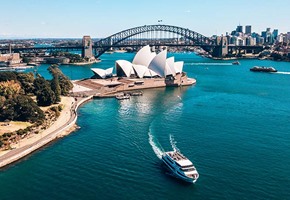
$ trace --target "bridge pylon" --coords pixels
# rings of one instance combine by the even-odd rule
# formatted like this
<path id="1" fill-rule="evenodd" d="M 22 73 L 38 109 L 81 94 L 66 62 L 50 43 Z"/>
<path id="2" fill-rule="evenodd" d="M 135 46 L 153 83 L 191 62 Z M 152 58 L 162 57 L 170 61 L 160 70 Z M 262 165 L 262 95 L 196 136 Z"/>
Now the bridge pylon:
<path id="1" fill-rule="evenodd" d="M 228 49 L 228 42 L 227 37 L 223 36 L 218 36 L 216 39 L 216 44 L 217 46 L 213 49 L 212 56 L 220 58 L 227 56 L 229 52 Z"/>
<path id="2" fill-rule="evenodd" d="M 85 58 L 89 58 L 93 57 L 92 44 L 93 46 L 92 40 L 90 36 L 83 36 L 82 43 L 83 48 L 82 49 L 82 57 Z"/>

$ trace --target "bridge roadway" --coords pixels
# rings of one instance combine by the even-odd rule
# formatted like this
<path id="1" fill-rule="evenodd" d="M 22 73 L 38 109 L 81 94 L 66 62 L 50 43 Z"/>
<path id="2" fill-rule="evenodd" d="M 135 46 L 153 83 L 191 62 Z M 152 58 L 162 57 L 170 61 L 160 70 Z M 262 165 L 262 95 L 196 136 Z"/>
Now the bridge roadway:
<path id="1" fill-rule="evenodd" d="M 16 52 L 27 51 L 47 50 L 68 50 L 66 49 L 73 50 L 81 50 L 85 47 L 81 46 L 49 46 L 45 47 L 26 47 L 16 48 L 12 48 L 12 51 Z M 139 47 L 147 45 L 147 44 L 122 44 L 118 45 L 100 45 L 99 46 L 95 45 L 92 46 L 93 49 L 104 48 L 109 48 L 114 47 L 118 48 L 123 47 Z M 213 47 L 216 45 L 207 45 L 189 44 L 169 44 L 155 43 L 153 44 L 149 44 L 151 46 L 178 46 L 182 47 L 187 46 L 196 46 L 209 47 Z M 3 48 L 0 48 L 0 51 L 9 51 L 9 48 L 7 47 Z"/>
<path id="2" fill-rule="evenodd" d="M 84 47 L 82 46 L 48 46 L 46 47 L 30 47 L 12 48 L 13 53 L 14 52 L 22 52 L 29 51 L 48 50 L 54 51 L 61 50 L 83 50 Z M 179 47 L 192 47 L 197 46 L 201 47 L 208 48 L 216 47 L 218 45 L 209 45 L 203 44 L 205 45 L 195 44 L 183 44 L 163 43 L 165 44 L 159 43 L 155 43 L 153 44 L 148 44 L 151 46 L 160 46 Z M 95 50 L 99 49 L 100 48 L 109 48 L 113 47 L 117 48 L 126 47 L 136 47 L 145 46 L 145 44 L 118 44 L 116 45 L 99 45 L 101 46 L 94 45 L 91 47 Z M 230 46 L 230 45 L 227 47 L 232 48 L 236 48 L 244 50 L 256 50 L 263 49 L 263 46 Z M 9 51 L 9 47 L 3 47 L 5 48 L 0 48 L 0 52 L 5 52 Z"/>

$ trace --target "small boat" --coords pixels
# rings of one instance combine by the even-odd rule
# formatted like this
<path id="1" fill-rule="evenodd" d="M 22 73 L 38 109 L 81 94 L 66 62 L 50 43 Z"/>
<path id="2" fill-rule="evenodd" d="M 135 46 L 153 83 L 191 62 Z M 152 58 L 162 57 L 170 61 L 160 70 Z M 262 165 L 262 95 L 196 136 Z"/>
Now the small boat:
<path id="1" fill-rule="evenodd" d="M 232 62 L 232 65 L 240 65 L 240 62 L 239 61 L 236 61 Z"/>
<path id="2" fill-rule="evenodd" d="M 250 69 L 250 71 L 257 72 L 277 72 L 277 70 L 275 68 L 271 67 L 258 66 L 254 66 L 254 67 Z"/>
<path id="3" fill-rule="evenodd" d="M 39 66 L 40 64 L 33 62 L 29 62 L 28 65 L 31 66 Z"/>
<path id="4" fill-rule="evenodd" d="M 132 91 L 134 92 L 130 92 L 126 93 L 129 94 L 131 96 L 142 96 L 143 94 L 143 92 L 141 91 Z"/>
<path id="5" fill-rule="evenodd" d="M 115 96 L 117 98 L 115 99 L 121 100 L 130 99 L 130 95 L 129 94 L 125 94 L 121 93 L 122 94 L 119 94 Z"/>
<path id="6" fill-rule="evenodd" d="M 173 151 L 171 151 L 163 153 L 162 158 L 162 160 L 167 167 L 171 170 L 173 174 L 171 174 L 175 177 L 187 182 L 191 183 L 195 183 L 199 177 L 199 175 L 196 169 L 190 160 L 180 153 L 179 151 L 175 150 Z"/>

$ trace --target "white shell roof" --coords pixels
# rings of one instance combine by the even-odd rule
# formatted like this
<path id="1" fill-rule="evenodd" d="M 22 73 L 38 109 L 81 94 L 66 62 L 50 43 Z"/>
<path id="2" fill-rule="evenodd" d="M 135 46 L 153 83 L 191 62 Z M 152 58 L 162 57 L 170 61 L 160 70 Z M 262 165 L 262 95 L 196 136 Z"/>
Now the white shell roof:
<path id="1" fill-rule="evenodd" d="M 177 61 L 179 62 L 175 62 L 174 65 L 174 66 L 176 73 L 182 73 L 183 69 L 184 62 L 182 61 Z"/>
<path id="2" fill-rule="evenodd" d="M 136 73 L 139 78 L 143 78 L 144 75 L 147 70 L 148 72 L 148 68 L 146 66 L 140 65 L 133 65 L 133 69 L 134 69 Z"/>
<path id="3" fill-rule="evenodd" d="M 112 75 L 113 68 L 109 68 L 105 70 L 106 69 L 95 68 L 91 68 L 92 71 L 99 76 L 103 78 L 105 78 L 110 75 Z"/>
<path id="4" fill-rule="evenodd" d="M 116 66 L 117 65 L 123 70 L 127 77 L 131 77 L 129 76 L 131 75 L 133 70 L 132 63 L 126 60 L 117 60 L 116 62 Z M 133 73 L 134 75 L 134 72 Z"/>
<path id="5" fill-rule="evenodd" d="M 168 75 L 172 75 L 175 76 L 177 72 L 178 73 L 182 73 L 183 67 L 183 61 L 177 62 L 176 63 L 174 57 L 167 58 L 167 50 L 165 50 L 156 55 L 156 53 L 155 52 L 151 52 L 150 46 L 148 45 L 140 49 L 136 54 L 134 58 L 132 63 L 128 61 L 124 60 L 117 60 L 116 63 L 116 67 L 122 68 L 121 69 L 127 77 L 129 77 L 133 74 L 136 74 L 139 78 L 148 77 L 152 77 L 156 76 L 165 77 Z M 108 72 L 112 73 L 113 69 L 109 68 L 111 69 Z"/>
<path id="6" fill-rule="evenodd" d="M 108 75 L 112 75 L 113 73 L 113 67 L 106 69 L 107 76 Z"/>
<path id="7" fill-rule="evenodd" d="M 150 63 L 148 68 L 157 73 L 159 76 L 164 77 L 166 76 L 165 67 L 166 69 L 166 65 L 167 63 L 166 62 L 167 50 L 163 50 L 165 51 L 162 51 L 154 57 L 152 61 Z"/>
<path id="8" fill-rule="evenodd" d="M 170 69 L 173 76 L 177 75 L 176 74 L 176 71 L 174 65 L 174 57 L 170 57 L 169 59 L 168 57 L 166 61 Z"/>
<path id="9" fill-rule="evenodd" d="M 149 45 L 148 45 L 146 46 L 145 46 L 138 51 L 135 56 L 132 63 L 135 65 L 142 65 L 148 67 L 153 58 L 156 56 L 156 53 L 152 53 Z"/>

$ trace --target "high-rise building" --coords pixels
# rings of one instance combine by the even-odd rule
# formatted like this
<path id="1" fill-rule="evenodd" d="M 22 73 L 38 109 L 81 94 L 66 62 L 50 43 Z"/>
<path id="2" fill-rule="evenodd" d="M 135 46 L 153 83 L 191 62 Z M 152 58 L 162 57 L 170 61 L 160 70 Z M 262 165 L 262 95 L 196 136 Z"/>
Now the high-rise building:
<path id="1" fill-rule="evenodd" d="M 93 57 L 92 46 L 92 41 L 90 36 L 83 36 L 82 44 L 83 46 L 82 57 L 85 58 L 85 57 L 89 58 Z"/>
<path id="2" fill-rule="evenodd" d="M 243 33 L 243 26 L 239 25 L 238 27 L 237 25 L 236 31 L 239 32 Z"/>
<path id="3" fill-rule="evenodd" d="M 287 32 L 287 39 L 289 42 L 290 38 L 290 32 Z"/>
<path id="4" fill-rule="evenodd" d="M 273 34 L 274 39 L 276 40 L 278 35 L 278 29 L 274 29 Z"/>
<path id="5" fill-rule="evenodd" d="M 280 43 L 284 42 L 286 37 L 285 38 L 284 34 L 279 34 L 277 37 L 276 41 Z"/>
<path id="6" fill-rule="evenodd" d="M 256 39 L 256 44 L 259 45 L 263 45 L 265 43 L 265 39 L 262 37 L 257 36 Z"/>
<path id="7" fill-rule="evenodd" d="M 265 40 L 267 36 L 267 32 L 266 31 L 262 31 L 261 35 Z"/>
<path id="8" fill-rule="evenodd" d="M 251 29 L 252 29 L 251 25 L 247 25 L 246 27 L 245 25 L 245 34 L 251 35 Z"/>
<path id="9" fill-rule="evenodd" d="M 256 38 L 254 38 L 250 36 L 246 38 L 246 45 L 248 46 L 252 46 L 256 45 Z"/>

